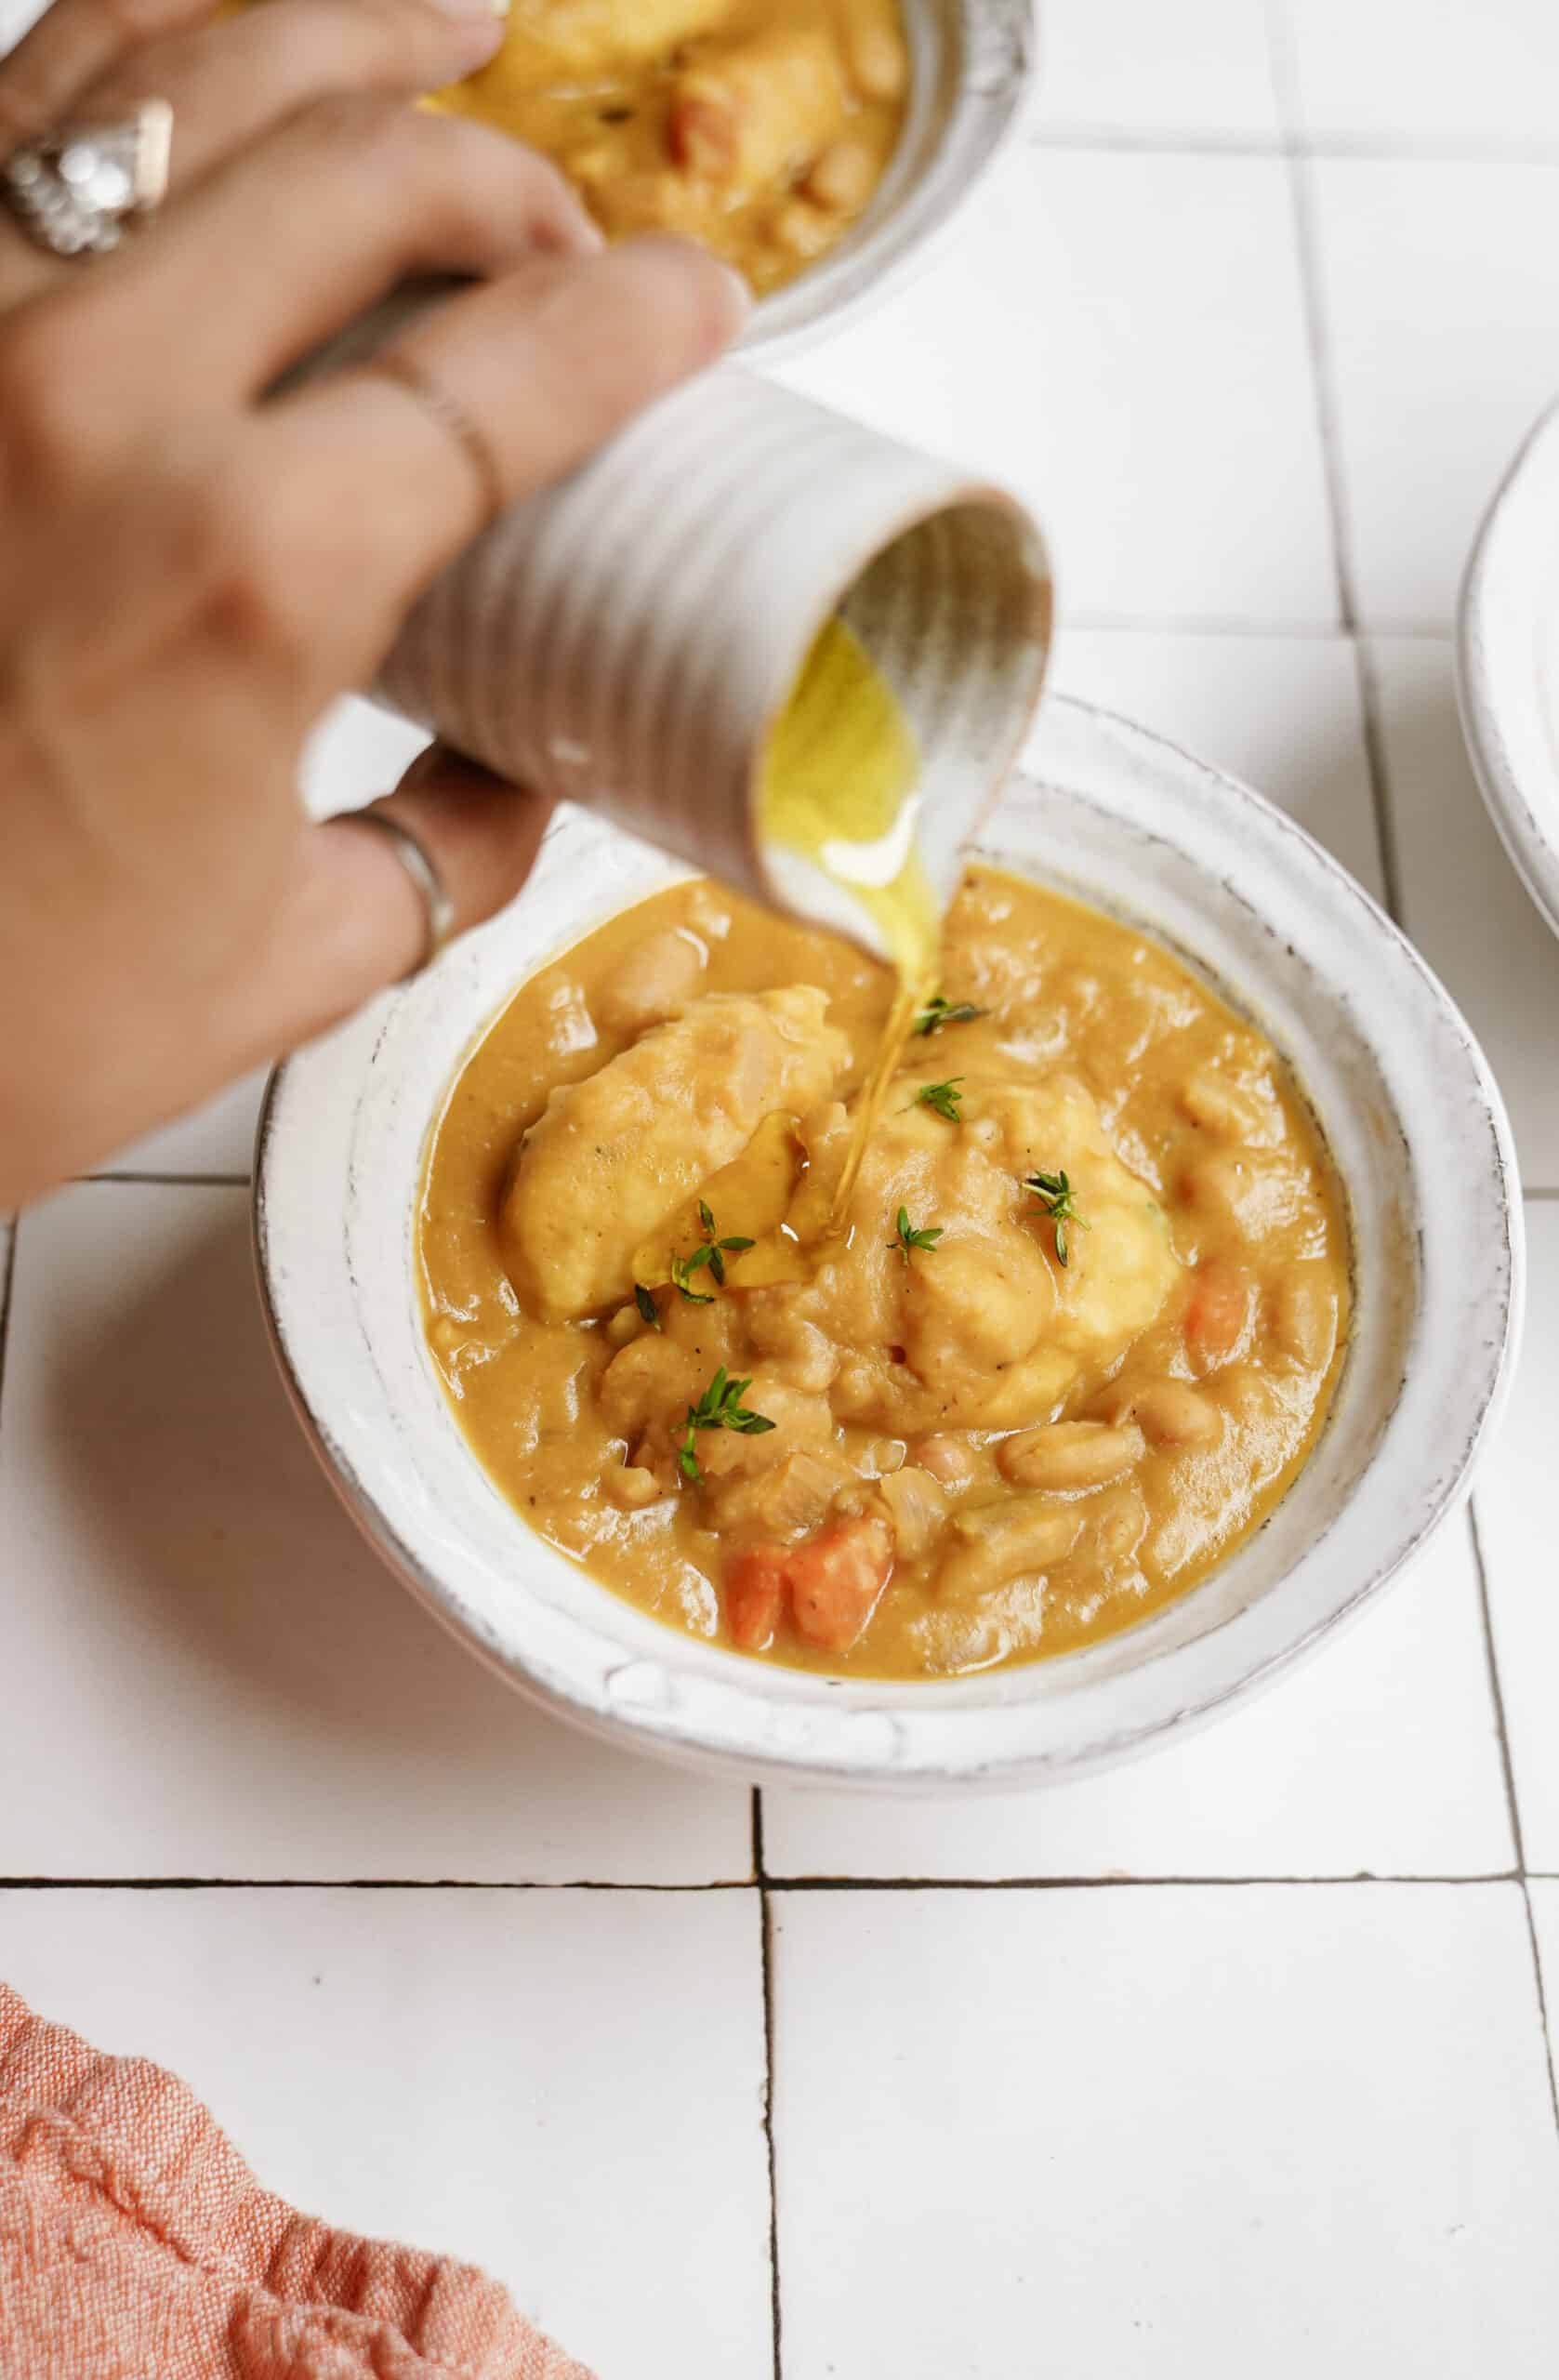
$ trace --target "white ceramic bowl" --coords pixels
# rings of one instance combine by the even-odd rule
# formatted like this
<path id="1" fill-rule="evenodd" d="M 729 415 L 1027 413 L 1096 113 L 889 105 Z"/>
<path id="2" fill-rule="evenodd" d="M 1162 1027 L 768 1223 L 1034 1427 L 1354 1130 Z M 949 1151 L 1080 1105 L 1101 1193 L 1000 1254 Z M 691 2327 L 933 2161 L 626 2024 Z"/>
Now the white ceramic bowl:
<path id="1" fill-rule="evenodd" d="M 905 127 L 888 171 L 867 207 L 834 249 L 757 306 L 740 347 L 744 362 L 772 363 L 835 329 L 879 299 L 921 264 L 1014 130 L 1033 77 L 1034 0 L 902 0 L 912 66 L 911 97 Z"/>
<path id="2" fill-rule="evenodd" d="M 1395 1575 L 1460 1499 L 1506 1386 L 1520 1316 L 1523 1249 L 1512 1141 L 1494 1082 L 1463 1022 L 1416 953 L 1348 876 L 1293 823 L 1242 787 L 1109 715 L 1058 700 L 1048 710 L 1036 776 L 1012 779 L 982 841 L 985 854 L 1136 922 L 1182 953 L 1285 1051 L 1315 1104 L 1352 1197 L 1356 1274 L 1355 1334 L 1330 1424 L 1301 1479 L 1263 1529 L 1201 1588 L 1123 1635 L 1047 1662 L 934 1685 L 837 1682 L 760 1664 L 663 1629 L 540 1542 L 491 1486 L 456 1429 L 423 1343 L 412 1278 L 414 1213 L 428 1129 L 455 1069 L 518 980 L 604 917 L 668 879 L 668 862 L 578 812 L 561 819 L 524 896 L 428 975 L 384 999 L 279 1070 L 261 1123 L 256 1200 L 258 1257 L 275 1343 L 301 1418 L 355 1518 L 417 1596 L 487 1661 L 545 1704 L 602 1734 L 740 1774 L 913 1790 L 1054 1778 L 1148 1746 L 1276 1673 Z"/>
<path id="3" fill-rule="evenodd" d="M 1463 724 L 1480 787 L 1509 855 L 1552 930 L 1559 933 L 1559 406 L 1544 415 L 1521 450 L 1489 508 L 1463 579 L 1459 624 L 1458 684 Z"/>

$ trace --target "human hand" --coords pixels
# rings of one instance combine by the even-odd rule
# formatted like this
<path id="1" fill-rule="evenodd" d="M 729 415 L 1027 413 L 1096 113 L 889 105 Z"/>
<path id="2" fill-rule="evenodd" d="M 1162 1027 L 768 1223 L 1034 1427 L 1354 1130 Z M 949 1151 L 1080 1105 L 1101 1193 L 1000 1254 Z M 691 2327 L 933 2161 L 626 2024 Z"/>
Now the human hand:
<path id="1" fill-rule="evenodd" d="M 649 240 L 609 251 L 551 166 L 477 125 L 413 109 L 407 97 L 478 67 L 498 46 L 499 21 L 422 0 L 285 0 L 215 23 L 185 0 L 59 0 L 0 69 L 0 152 L 67 122 L 112 122 L 152 94 L 175 108 L 173 178 L 165 207 L 110 258 L 59 263 L 0 214 L 0 1210 L 19 1203 L 323 1027 L 416 963 L 428 928 L 424 905 L 387 838 L 347 820 L 310 826 L 297 793 L 301 746 L 332 698 L 370 680 L 415 599 L 484 523 L 493 493 L 461 440 L 390 375 L 357 369 L 267 401 L 278 376 L 403 278 L 443 271 L 481 281 L 396 336 L 395 350 L 448 394 L 477 434 L 506 502 L 566 472 L 638 407 L 718 354 L 742 318 L 740 287 L 723 268 L 680 244 Z M 442 874 L 462 930 L 503 906 L 523 881 L 546 820 L 541 802 L 435 751 L 377 808 L 412 828 Z"/>

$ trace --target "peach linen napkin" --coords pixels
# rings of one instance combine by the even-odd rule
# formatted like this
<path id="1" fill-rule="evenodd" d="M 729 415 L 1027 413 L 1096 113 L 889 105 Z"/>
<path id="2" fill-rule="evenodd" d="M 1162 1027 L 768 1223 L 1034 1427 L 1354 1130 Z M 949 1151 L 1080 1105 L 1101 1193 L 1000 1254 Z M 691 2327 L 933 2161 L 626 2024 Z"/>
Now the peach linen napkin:
<path id="1" fill-rule="evenodd" d="M 43 2020 L 0 1981 L 0 2380 L 591 2380 L 591 2375 L 535 2330 L 495 2281 L 455 2261 L 335 2230 L 262 2189 L 206 2109 L 182 2082 L 145 2059 L 105 2056 L 70 2030 Z"/>

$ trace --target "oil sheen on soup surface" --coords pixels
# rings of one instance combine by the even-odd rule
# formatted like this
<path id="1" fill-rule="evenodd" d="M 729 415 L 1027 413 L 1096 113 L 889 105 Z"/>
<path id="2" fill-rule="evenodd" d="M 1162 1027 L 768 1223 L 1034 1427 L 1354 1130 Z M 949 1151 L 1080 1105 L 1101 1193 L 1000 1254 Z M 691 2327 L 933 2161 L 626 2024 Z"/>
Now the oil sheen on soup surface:
<path id="1" fill-rule="evenodd" d="M 487 69 L 440 95 L 439 105 L 481 117 L 554 158 L 610 236 L 665 231 L 698 239 L 737 268 L 760 294 L 785 283 L 836 244 L 876 191 L 900 136 L 908 88 L 909 59 L 896 0 L 510 0 L 504 46 Z"/>
<path id="2" fill-rule="evenodd" d="M 433 1355 L 475 1455 L 535 1528 L 631 1602 L 696 1636 L 813 1670 L 904 1678 L 942 1676 L 1071 1648 L 1120 1629 L 1194 1584 L 1271 1510 L 1313 1446 L 1335 1383 L 1348 1317 L 1343 1205 L 1316 1131 L 1274 1051 L 1155 943 L 1021 879 L 975 866 L 946 918 L 941 985 L 892 1081 L 837 1236 L 827 1234 L 834 1187 L 893 988 L 888 972 L 839 940 L 778 919 L 705 881 L 678 884 L 614 919 L 523 985 L 458 1077 L 432 1137 L 419 1230 L 426 1320 Z"/>

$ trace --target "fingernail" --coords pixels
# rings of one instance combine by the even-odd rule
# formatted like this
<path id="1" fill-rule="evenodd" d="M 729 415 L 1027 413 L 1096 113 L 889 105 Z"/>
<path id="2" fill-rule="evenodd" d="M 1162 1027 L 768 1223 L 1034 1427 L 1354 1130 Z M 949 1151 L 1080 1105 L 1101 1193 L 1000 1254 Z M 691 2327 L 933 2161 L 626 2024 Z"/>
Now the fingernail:
<path id="1" fill-rule="evenodd" d="M 446 14 L 461 18 L 485 20 L 507 18 L 509 0 L 433 0 L 433 4 Z"/>
<path id="2" fill-rule="evenodd" d="M 608 245 L 605 235 L 581 202 L 579 207 L 579 226 L 577 235 L 580 247 L 584 253 L 598 254 L 603 252 Z"/>
<path id="3" fill-rule="evenodd" d="M 745 322 L 754 306 L 754 294 L 746 277 L 735 267 L 717 258 L 718 266 L 729 287 L 738 324 Z"/>
<path id="4" fill-rule="evenodd" d="M 725 285 L 731 310 L 733 334 L 743 324 L 754 308 L 754 295 L 749 284 L 738 270 L 710 253 L 698 243 L 682 235 L 657 232 L 639 236 L 630 245 L 641 251 L 664 251 L 684 261 L 696 258 L 698 269 Z"/>

